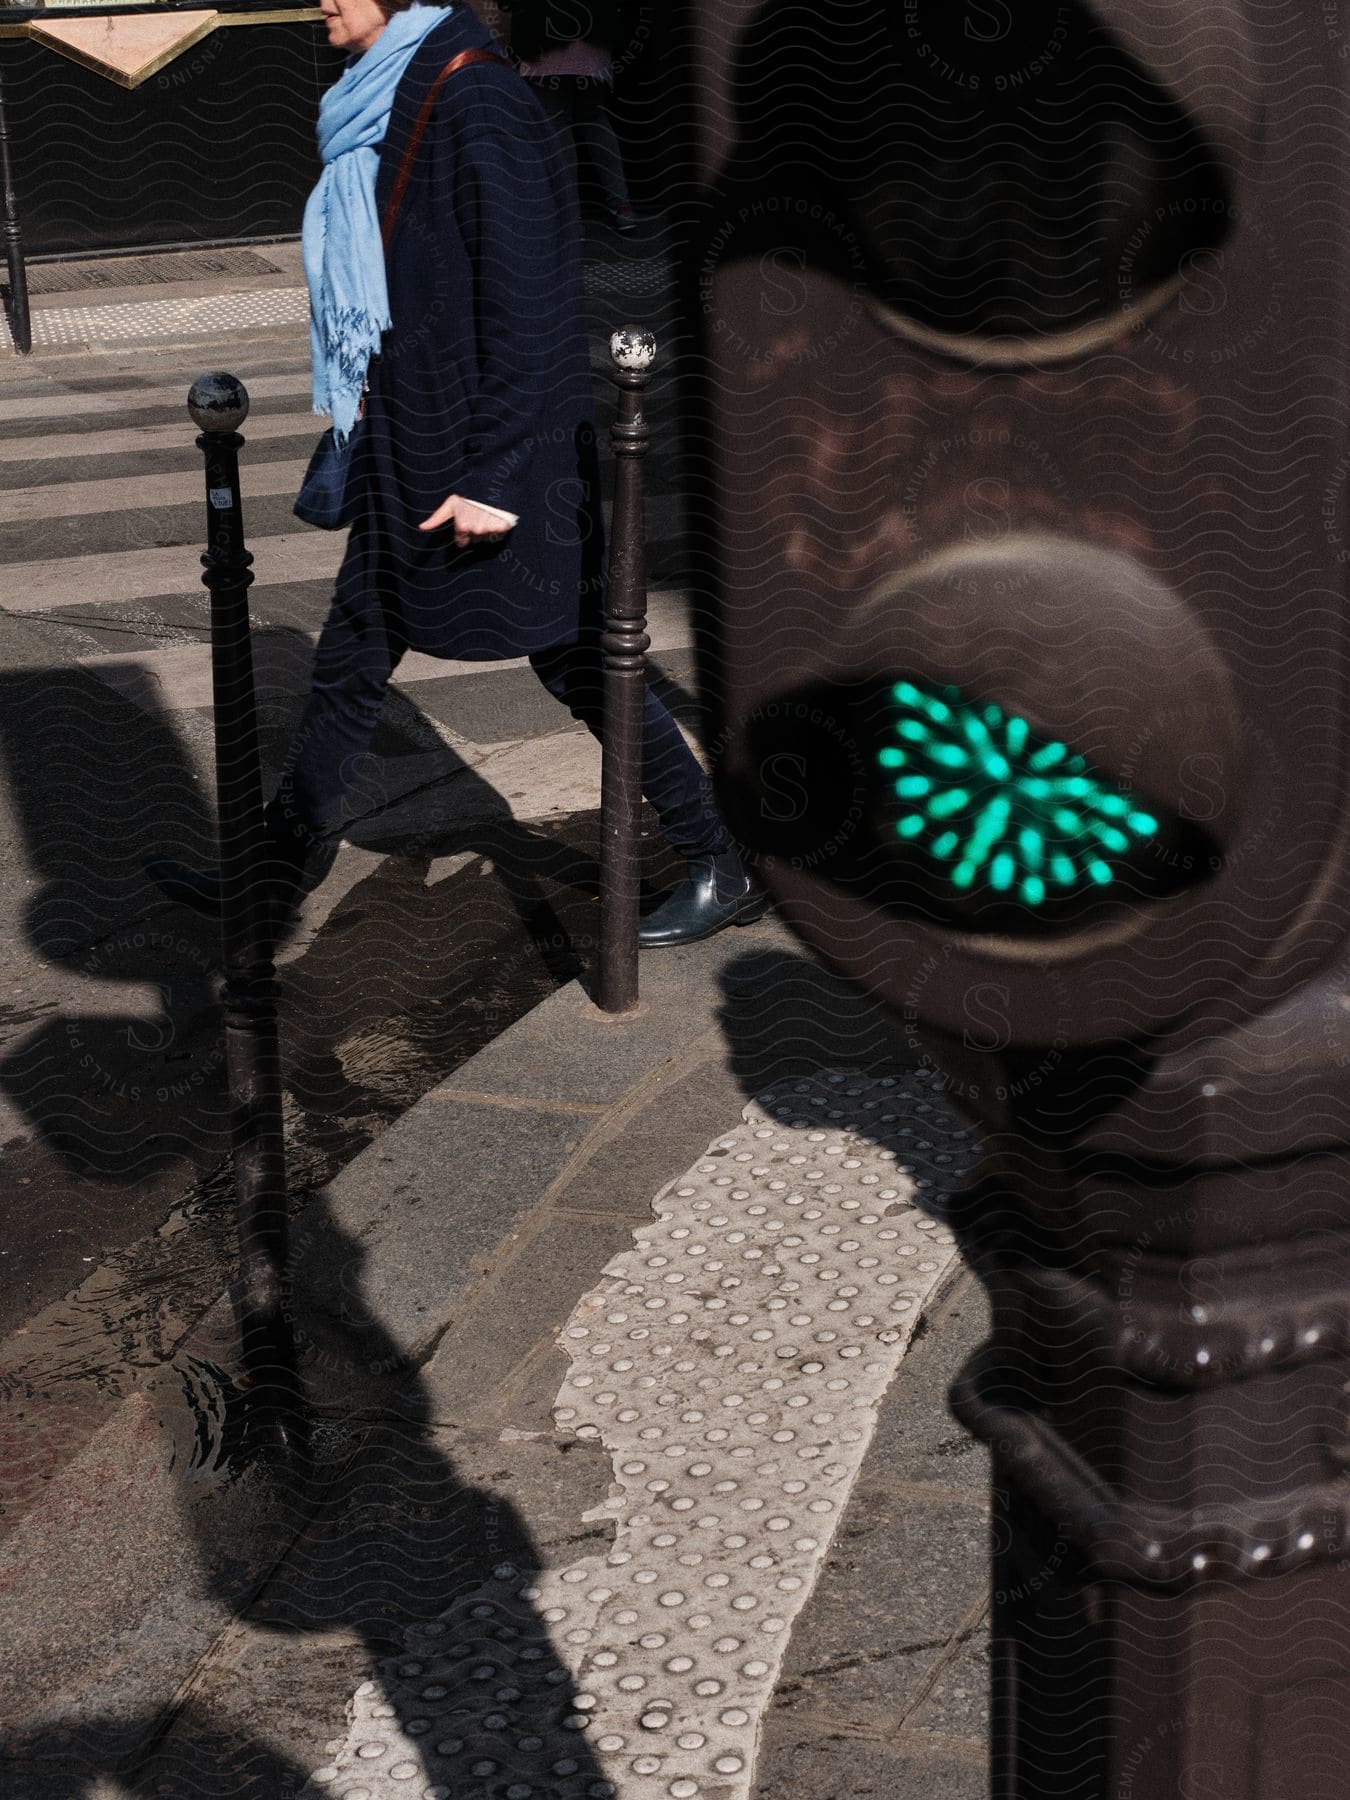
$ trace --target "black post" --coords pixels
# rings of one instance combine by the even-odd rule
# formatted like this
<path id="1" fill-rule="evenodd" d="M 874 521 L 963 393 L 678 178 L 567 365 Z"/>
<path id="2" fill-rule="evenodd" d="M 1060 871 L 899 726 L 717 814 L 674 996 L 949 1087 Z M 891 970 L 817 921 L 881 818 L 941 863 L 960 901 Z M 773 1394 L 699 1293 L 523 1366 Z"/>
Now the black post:
<path id="1" fill-rule="evenodd" d="M 646 673 L 646 590 L 643 461 L 650 445 L 642 401 L 657 350 L 652 333 L 629 326 L 611 335 L 610 349 L 620 393 L 618 413 L 610 434 L 615 460 L 615 491 L 611 535 L 606 613 L 601 639 L 605 722 L 602 773 L 602 823 L 599 1006 L 608 1013 L 632 1011 L 638 1000 L 638 839 L 641 803 L 642 710 Z"/>
<path id="2" fill-rule="evenodd" d="M 13 181 L 7 118 L 3 89 L 3 76 L 0 74 L 0 186 L 3 190 L 5 253 L 8 267 L 10 324 L 16 349 L 24 355 L 31 351 L 31 323 L 28 293 L 18 214 L 18 203 Z"/>
<path id="3" fill-rule="evenodd" d="M 253 1424 L 263 1443 L 303 1451 L 305 1426 L 299 1405 L 292 1332 L 284 1303 L 288 1232 L 276 987 L 269 915 L 261 879 L 262 799 L 247 590 L 253 579 L 243 533 L 237 457 L 249 402 L 245 387 L 230 374 L 207 374 L 195 381 L 187 402 L 205 459 L 208 535 L 203 581 L 211 593 L 213 696 L 219 822 L 226 1057 L 232 1104 L 232 1134 L 240 1255 L 237 1309 L 240 1330 L 242 1383 L 254 1403 Z"/>

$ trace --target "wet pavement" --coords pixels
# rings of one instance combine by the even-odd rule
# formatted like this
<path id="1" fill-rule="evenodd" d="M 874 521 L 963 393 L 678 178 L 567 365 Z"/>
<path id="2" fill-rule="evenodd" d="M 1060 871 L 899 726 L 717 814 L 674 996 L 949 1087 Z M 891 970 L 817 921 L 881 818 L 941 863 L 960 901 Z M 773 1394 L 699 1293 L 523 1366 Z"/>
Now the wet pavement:
<path id="1" fill-rule="evenodd" d="M 428 1090 L 558 986 L 591 966 L 595 953 L 597 819 L 589 816 L 523 830 L 483 828 L 474 848 L 452 856 L 371 856 L 369 870 L 332 908 L 320 933 L 283 969 L 281 1015 L 290 1196 L 294 1211 Z M 218 1153 L 147 1236 L 101 1259 L 78 1286 L 22 1321 L 1 1351 L 5 1400 L 0 1455 L 0 1537 L 119 1399 L 165 1360 L 232 1279 L 236 1254 L 229 1156 Z M 227 1123 L 215 1006 L 196 1028 L 175 1038 L 176 1061 L 195 1072 L 175 1115 L 182 1137 L 206 1158 L 223 1142 Z M 67 1170 L 49 1147 L 32 1142 L 12 1161 L 20 1205 L 26 1190 L 42 1197 L 51 1225 Z M 109 1087 L 130 1091 L 147 1080 L 143 1062 L 123 1040 Z M 172 1174 L 135 1190 L 139 1210 L 153 1212 Z M 671 868 L 656 839 L 649 858 L 656 881 Z M 211 957 L 210 928 L 195 921 L 183 927 L 203 937 L 202 958 Z M 24 1252 L 24 1232 L 8 1237 L 15 1262 Z M 72 1203 L 78 1215 L 82 1185 L 73 1182 Z"/>

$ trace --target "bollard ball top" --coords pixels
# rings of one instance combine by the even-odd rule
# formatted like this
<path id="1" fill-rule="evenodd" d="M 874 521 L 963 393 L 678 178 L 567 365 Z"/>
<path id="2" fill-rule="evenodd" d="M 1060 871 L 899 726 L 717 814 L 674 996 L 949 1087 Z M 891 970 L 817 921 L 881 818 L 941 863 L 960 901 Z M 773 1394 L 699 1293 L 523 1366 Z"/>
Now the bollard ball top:
<path id="1" fill-rule="evenodd" d="M 211 433 L 234 432 L 241 427 L 248 415 L 250 403 L 247 391 L 242 382 L 229 373 L 216 372 L 200 375 L 192 385 L 187 403 L 190 416 L 202 432 Z"/>
<path id="2" fill-rule="evenodd" d="M 611 335 L 609 343 L 611 357 L 617 369 L 635 372 L 646 372 L 652 367 L 656 356 L 656 341 L 652 332 L 633 326 L 619 328 Z"/>

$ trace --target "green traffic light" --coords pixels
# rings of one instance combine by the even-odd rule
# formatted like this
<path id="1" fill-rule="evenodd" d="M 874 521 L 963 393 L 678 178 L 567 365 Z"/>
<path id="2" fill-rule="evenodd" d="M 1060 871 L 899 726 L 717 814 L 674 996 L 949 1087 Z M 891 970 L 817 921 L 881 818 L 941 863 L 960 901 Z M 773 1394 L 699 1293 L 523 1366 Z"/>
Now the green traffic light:
<path id="1" fill-rule="evenodd" d="M 1044 904 L 1050 892 L 1108 888 L 1117 881 L 1121 863 L 1159 831 L 1159 823 L 1132 795 L 1107 785 L 1064 742 L 1039 739 L 1026 720 L 988 703 L 976 705 L 951 686 L 937 693 L 906 679 L 893 685 L 893 734 L 906 748 L 886 745 L 877 758 L 885 770 L 906 769 L 905 778 L 892 783 L 896 796 L 911 803 L 893 823 L 897 836 L 929 852 L 954 889 L 967 894 L 981 887 L 1035 909 Z"/>

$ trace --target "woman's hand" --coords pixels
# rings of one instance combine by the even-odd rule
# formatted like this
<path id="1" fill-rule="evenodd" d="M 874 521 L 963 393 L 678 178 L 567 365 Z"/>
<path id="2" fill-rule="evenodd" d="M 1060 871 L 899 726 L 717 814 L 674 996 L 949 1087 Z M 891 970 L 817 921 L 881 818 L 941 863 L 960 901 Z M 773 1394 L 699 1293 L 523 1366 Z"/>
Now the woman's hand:
<path id="1" fill-rule="evenodd" d="M 452 523 L 454 529 L 456 546 L 462 549 L 477 543 L 501 540 L 511 529 L 496 512 L 460 496 L 451 494 L 418 528 L 425 533 Z"/>

